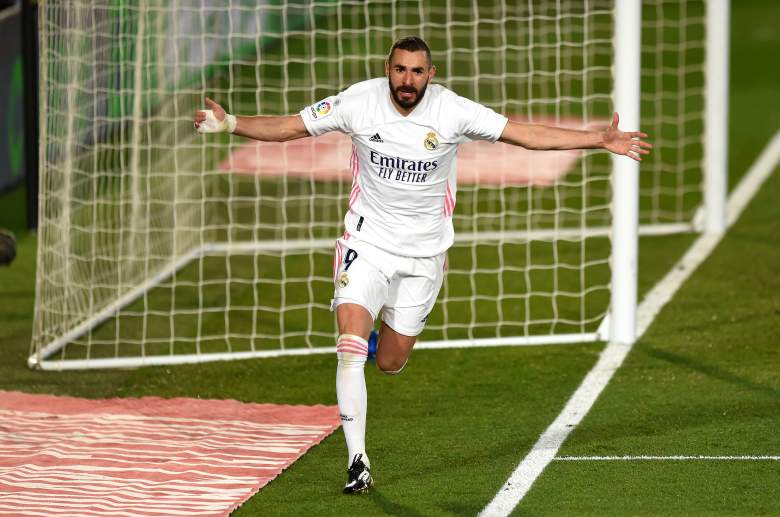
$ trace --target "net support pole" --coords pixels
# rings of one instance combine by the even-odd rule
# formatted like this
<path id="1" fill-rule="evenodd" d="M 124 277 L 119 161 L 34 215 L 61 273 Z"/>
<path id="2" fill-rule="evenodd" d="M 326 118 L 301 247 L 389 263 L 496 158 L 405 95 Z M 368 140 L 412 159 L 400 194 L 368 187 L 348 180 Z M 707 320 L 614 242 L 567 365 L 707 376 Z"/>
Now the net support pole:
<path id="1" fill-rule="evenodd" d="M 730 33 L 730 0 L 709 0 L 705 2 L 706 10 L 705 113 L 705 136 L 704 149 L 705 155 L 704 178 L 705 233 L 721 234 L 725 231 L 727 223 L 728 141 L 729 69 Z"/>
<path id="2" fill-rule="evenodd" d="M 612 155 L 613 167 L 613 186 L 612 259 L 610 341 L 629 344 L 634 342 L 636 335 L 637 279 L 639 163 L 628 157 Z M 614 88 L 613 95 L 615 110 L 620 114 L 620 128 L 624 131 L 639 130 L 640 110 L 641 0 L 622 0 L 615 3 L 614 34 Z"/>

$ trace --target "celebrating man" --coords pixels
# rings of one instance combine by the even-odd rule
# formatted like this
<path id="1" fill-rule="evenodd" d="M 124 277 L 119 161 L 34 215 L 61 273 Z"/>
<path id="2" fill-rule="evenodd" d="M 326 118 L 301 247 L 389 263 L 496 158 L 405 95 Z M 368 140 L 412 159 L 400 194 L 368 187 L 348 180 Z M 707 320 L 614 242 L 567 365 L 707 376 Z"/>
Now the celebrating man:
<path id="1" fill-rule="evenodd" d="M 436 72 L 427 43 L 417 37 L 405 37 L 394 43 L 385 63 L 385 77 L 363 81 L 289 116 L 236 116 L 227 114 L 218 104 L 206 98 L 207 109 L 196 112 L 195 127 L 202 133 L 226 131 L 260 141 L 284 141 L 317 135 L 336 130 L 351 136 L 353 144 L 350 160 L 353 182 L 345 219 L 346 232 L 335 243 L 333 305 L 338 322 L 336 390 L 348 452 L 348 480 L 343 493 L 365 492 L 373 484 L 365 443 L 367 399 L 364 371 L 368 350 L 368 338 L 379 314 L 382 318 L 376 361 L 383 373 L 398 374 L 403 369 L 439 293 L 445 270 L 445 253 L 454 241 L 452 217 L 456 202 L 455 156 L 459 144 L 477 139 L 502 142 L 537 150 L 554 150 L 600 148 L 638 160 L 652 148 L 642 132 L 623 132 L 618 129 L 618 114 L 614 114 L 611 126 L 602 131 L 574 130 L 513 122 L 490 109 L 431 82 Z"/>

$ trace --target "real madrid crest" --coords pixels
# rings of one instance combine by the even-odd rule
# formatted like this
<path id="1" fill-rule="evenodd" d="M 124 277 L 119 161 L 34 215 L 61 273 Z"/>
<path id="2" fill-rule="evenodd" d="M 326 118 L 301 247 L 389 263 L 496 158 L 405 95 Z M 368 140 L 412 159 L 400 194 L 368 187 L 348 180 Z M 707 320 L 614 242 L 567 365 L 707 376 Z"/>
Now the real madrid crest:
<path id="1" fill-rule="evenodd" d="M 432 132 L 428 132 L 424 140 L 424 146 L 427 150 L 432 151 L 438 147 L 439 143 L 435 132 L 431 131 Z"/>
<path id="2" fill-rule="evenodd" d="M 338 280 L 338 284 L 341 288 L 345 288 L 349 283 L 349 277 L 348 273 L 345 271 L 339 275 Z"/>

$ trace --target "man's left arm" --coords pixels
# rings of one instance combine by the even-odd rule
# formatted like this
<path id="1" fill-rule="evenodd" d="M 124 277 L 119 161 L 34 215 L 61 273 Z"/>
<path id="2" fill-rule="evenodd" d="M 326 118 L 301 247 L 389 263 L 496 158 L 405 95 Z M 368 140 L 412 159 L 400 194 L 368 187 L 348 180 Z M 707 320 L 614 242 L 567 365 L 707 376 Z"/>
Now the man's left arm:
<path id="1" fill-rule="evenodd" d="M 623 132 L 618 129 L 619 118 L 618 114 L 614 113 L 611 125 L 604 130 L 578 130 L 531 124 L 520 123 L 509 121 L 506 125 L 500 137 L 499 141 L 533 150 L 601 149 L 606 149 L 613 153 L 627 156 L 637 161 L 641 161 L 641 155 L 649 154 L 652 144 L 641 139 L 649 137 L 644 132 Z"/>

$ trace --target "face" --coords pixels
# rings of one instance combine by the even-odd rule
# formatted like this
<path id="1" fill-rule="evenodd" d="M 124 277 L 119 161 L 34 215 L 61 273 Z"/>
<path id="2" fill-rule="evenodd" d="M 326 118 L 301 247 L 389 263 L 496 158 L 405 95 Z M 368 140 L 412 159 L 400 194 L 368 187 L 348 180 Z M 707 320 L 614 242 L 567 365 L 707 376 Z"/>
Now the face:
<path id="1" fill-rule="evenodd" d="M 388 77 L 391 94 L 394 101 L 403 113 L 408 113 L 422 100 L 427 86 L 435 74 L 436 70 L 434 66 L 429 65 L 425 51 L 416 51 L 412 52 L 396 48 L 385 66 L 385 70 Z"/>

